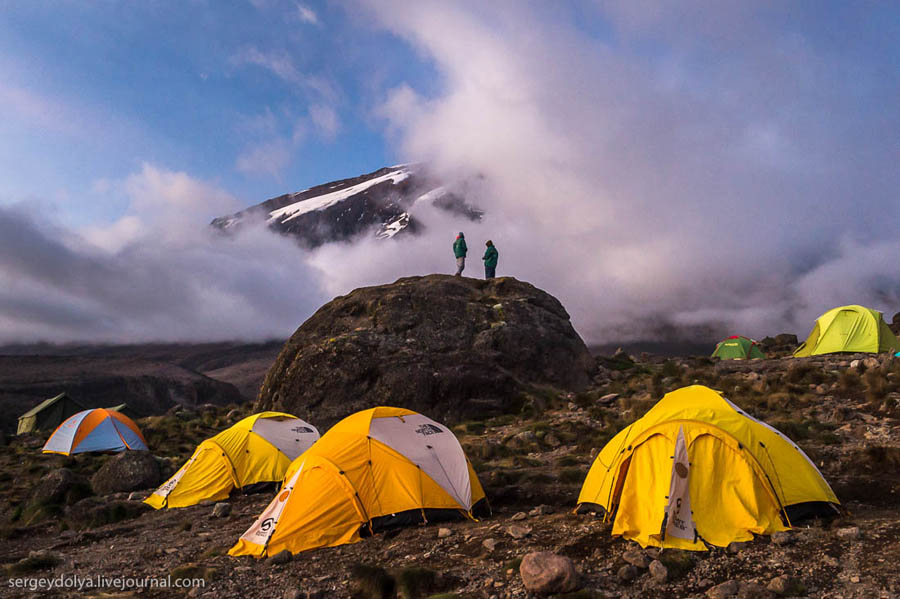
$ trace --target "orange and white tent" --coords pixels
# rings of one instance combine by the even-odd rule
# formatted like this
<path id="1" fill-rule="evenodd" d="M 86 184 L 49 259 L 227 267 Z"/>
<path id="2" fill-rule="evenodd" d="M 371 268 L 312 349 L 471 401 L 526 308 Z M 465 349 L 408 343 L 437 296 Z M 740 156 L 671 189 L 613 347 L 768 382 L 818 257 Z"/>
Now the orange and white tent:
<path id="1" fill-rule="evenodd" d="M 390 407 L 379 407 L 355 413 L 339 422 L 288 468 L 282 490 L 228 553 L 232 555 L 251 555 L 260 557 L 286 550 L 295 553 L 315 548 L 357 542 L 363 537 L 396 525 L 472 516 L 473 507 L 486 497 L 482 487 L 458 440 L 447 427 L 413 411 Z"/>

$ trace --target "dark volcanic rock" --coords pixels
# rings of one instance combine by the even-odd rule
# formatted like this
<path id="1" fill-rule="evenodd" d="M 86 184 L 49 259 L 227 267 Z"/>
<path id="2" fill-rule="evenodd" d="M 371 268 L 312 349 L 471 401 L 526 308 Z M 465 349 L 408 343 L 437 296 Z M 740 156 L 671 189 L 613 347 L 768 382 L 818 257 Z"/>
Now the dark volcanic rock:
<path id="1" fill-rule="evenodd" d="M 99 495 L 107 495 L 112 493 L 125 492 L 152 488 L 158 486 L 162 480 L 159 466 L 155 458 L 148 451 L 123 451 L 106 462 L 91 478 L 91 485 L 95 493 Z"/>
<path id="2" fill-rule="evenodd" d="M 72 503 L 90 494 L 86 479 L 66 468 L 59 468 L 44 475 L 32 490 L 28 502 L 29 506 L 35 506 Z"/>
<path id="3" fill-rule="evenodd" d="M 380 405 L 394 405 L 420 411 L 436 419 L 452 421 L 517 410 L 529 385 L 547 385 L 576 391 L 588 385 L 595 363 L 559 301 L 532 285 L 507 277 L 488 281 L 443 275 L 403 278 L 392 284 L 358 289 L 323 306 L 295 332 L 266 376 L 258 399 L 258 408 L 284 410 L 319 423 L 333 421 L 360 409 Z"/>

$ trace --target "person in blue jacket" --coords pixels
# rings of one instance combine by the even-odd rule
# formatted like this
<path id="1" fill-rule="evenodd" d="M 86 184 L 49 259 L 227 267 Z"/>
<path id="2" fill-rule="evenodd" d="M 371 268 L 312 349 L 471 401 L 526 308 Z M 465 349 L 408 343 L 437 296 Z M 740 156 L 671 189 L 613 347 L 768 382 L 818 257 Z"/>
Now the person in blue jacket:
<path id="1" fill-rule="evenodd" d="M 486 241 L 486 249 L 483 258 L 485 270 L 485 279 L 490 279 L 495 278 L 495 273 L 499 255 L 498 251 L 491 240 Z"/>

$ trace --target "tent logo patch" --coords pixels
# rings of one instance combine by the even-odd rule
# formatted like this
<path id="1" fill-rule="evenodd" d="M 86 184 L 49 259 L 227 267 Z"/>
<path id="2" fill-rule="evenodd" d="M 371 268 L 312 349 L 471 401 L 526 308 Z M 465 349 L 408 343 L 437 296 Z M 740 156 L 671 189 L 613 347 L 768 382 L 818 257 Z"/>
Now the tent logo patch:
<path id="1" fill-rule="evenodd" d="M 263 533 L 267 533 L 271 529 L 274 524 L 274 518 L 267 518 L 260 523 L 260 531 Z"/>
<path id="2" fill-rule="evenodd" d="M 313 433 L 314 431 L 312 428 L 304 426 L 298 426 L 291 429 L 292 432 L 301 433 Z"/>
<path id="3" fill-rule="evenodd" d="M 426 423 L 421 425 L 416 429 L 416 433 L 426 436 L 443 433 L 444 431 L 439 427 L 435 425 Z"/>

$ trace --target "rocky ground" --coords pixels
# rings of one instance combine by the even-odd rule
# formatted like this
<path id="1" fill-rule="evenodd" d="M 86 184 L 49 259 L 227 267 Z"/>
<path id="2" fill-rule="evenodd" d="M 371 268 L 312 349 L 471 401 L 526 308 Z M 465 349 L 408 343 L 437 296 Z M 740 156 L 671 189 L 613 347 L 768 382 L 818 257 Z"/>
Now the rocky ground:
<path id="1" fill-rule="evenodd" d="M 147 491 L 108 493 L 118 480 L 125 489 L 146 486 L 172 472 L 197 443 L 249 412 L 250 407 L 209 407 L 140 420 L 159 462 L 121 469 L 126 460 L 109 456 L 60 457 L 39 455 L 40 438 L 17 438 L 0 450 L 0 562 L 7 571 L 0 595 L 7 597 L 55 596 L 100 597 L 392 597 L 525 597 L 523 556 L 542 550 L 570 558 L 577 572 L 577 589 L 559 597 L 894 597 L 900 594 L 900 367 L 900 358 L 861 356 L 797 359 L 784 357 L 748 362 L 718 362 L 703 358 L 599 357 L 599 370 L 589 390 L 574 395 L 546 387 L 527 392 L 514 413 L 458 424 L 455 428 L 484 485 L 494 514 L 482 520 L 417 526 L 366 539 L 358 544 L 260 560 L 228 557 L 225 553 L 270 499 L 269 493 L 233 497 L 224 508 L 210 505 L 156 512 L 138 502 Z M 610 525 L 595 516 L 574 514 L 575 500 L 593 456 L 615 432 L 644 413 L 666 392 L 696 382 L 721 390 L 739 406 L 788 434 L 812 457 L 843 503 L 847 513 L 835 520 L 810 522 L 789 532 L 706 553 L 645 550 L 610 535 Z M 8 586 L 8 580 L 81 576 L 203 578 L 205 586 L 191 589 L 35 591 Z"/>

